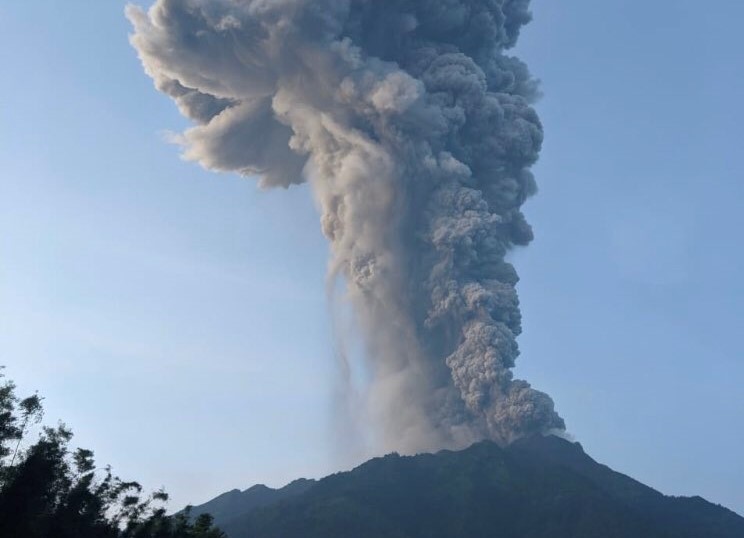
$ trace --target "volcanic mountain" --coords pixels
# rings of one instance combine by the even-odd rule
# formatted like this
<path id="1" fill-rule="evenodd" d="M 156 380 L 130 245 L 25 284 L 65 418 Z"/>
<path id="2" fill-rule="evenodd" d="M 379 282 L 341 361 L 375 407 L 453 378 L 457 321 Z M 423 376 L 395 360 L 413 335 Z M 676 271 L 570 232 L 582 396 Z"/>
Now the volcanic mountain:
<path id="1" fill-rule="evenodd" d="M 258 485 L 242 492 L 235 489 L 193 509 L 193 515 L 209 512 L 230 538 L 449 538 L 470 537 L 541 538 L 744 538 L 744 519 L 732 511 L 698 497 L 670 497 L 596 462 L 579 445 L 551 435 L 520 440 L 505 449 L 491 442 L 481 442 L 461 451 L 411 456 L 389 455 L 369 461 L 349 472 L 338 473 L 319 480 L 298 480 L 278 490 Z"/>

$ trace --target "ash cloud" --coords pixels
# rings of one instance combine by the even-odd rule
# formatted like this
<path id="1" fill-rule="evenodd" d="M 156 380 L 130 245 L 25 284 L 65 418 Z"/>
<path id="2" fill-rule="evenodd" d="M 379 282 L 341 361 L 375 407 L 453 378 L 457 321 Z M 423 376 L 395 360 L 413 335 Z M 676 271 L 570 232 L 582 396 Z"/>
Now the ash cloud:
<path id="1" fill-rule="evenodd" d="M 331 243 L 330 276 L 342 278 L 365 339 L 365 354 L 371 381 L 366 394 L 368 414 L 384 447 L 408 452 L 464 445 L 484 437 L 506 444 L 521 436 L 565 428 L 549 396 L 514 378 L 512 370 L 519 352 L 516 339 L 521 330 L 516 271 L 504 258 L 512 247 L 529 243 L 534 235 L 519 207 L 537 190 L 530 166 L 536 161 L 544 133 L 531 103 L 537 95 L 536 85 L 523 62 L 507 54 L 530 19 L 529 0 L 159 0 L 147 12 L 129 5 L 127 15 L 135 29 L 130 39 L 157 88 L 170 96 L 195 125 L 180 136 L 185 156 L 208 168 L 257 177 L 264 188 L 309 182 L 320 208 L 322 230 Z"/>

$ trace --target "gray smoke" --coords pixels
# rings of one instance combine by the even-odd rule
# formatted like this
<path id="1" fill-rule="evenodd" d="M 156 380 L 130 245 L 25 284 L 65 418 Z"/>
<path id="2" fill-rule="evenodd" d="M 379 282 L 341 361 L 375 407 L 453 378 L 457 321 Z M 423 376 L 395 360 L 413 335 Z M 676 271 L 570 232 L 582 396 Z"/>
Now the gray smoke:
<path id="1" fill-rule="evenodd" d="M 126 12 L 134 27 L 131 41 L 158 89 L 174 99 L 182 113 L 196 123 L 180 137 L 185 156 L 209 168 L 259 177 L 262 187 L 287 186 L 308 181 L 320 206 L 322 230 L 331 243 L 330 275 L 342 278 L 365 340 L 369 385 L 366 394 L 369 414 L 385 447 L 406 451 L 459 446 L 487 437 L 503 444 L 525 435 L 565 428 L 549 396 L 512 377 L 522 320 L 516 291 L 517 273 L 504 257 L 514 245 L 527 245 L 534 236 L 519 207 L 537 190 L 529 168 L 537 159 L 542 140 L 541 124 L 530 104 L 536 96 L 536 85 L 523 62 L 504 53 L 516 43 L 521 27 L 530 20 L 529 0 L 158 0 L 148 12 L 129 5 Z"/>

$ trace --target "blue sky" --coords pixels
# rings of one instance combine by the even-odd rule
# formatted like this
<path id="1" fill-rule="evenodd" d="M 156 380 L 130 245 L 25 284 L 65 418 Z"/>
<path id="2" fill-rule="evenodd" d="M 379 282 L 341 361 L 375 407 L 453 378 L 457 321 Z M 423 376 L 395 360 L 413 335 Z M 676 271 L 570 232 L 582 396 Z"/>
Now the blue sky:
<path id="1" fill-rule="evenodd" d="M 75 429 L 78 444 L 92 448 L 122 476 L 171 491 L 174 506 L 201 502 L 225 490 L 261 482 L 277 486 L 297 476 L 318 476 L 341 468 L 332 432 L 333 357 L 324 288 L 326 246 L 307 187 L 261 193 L 253 181 L 210 173 L 180 159 L 164 133 L 187 126 L 170 101 L 153 89 L 128 43 L 122 2 L 4 1 L 0 7 L 0 265 L 0 360 L 23 391 L 39 390 L 46 398 L 48 420 L 63 419 Z M 517 373 L 552 395 L 570 430 L 593 457 L 670 494 L 699 494 L 744 513 L 744 343 L 744 255 L 742 249 L 744 182 L 740 128 L 744 121 L 744 39 L 740 31 L 744 3 L 726 0 L 712 8 L 690 0 L 659 2 L 578 0 L 568 3 L 533 0 L 535 22 L 525 30 L 518 52 L 543 82 L 544 99 L 537 105 L 546 129 L 546 144 L 536 171 L 541 191 L 525 208 L 538 236 L 529 248 L 515 252 L 525 322 Z"/>

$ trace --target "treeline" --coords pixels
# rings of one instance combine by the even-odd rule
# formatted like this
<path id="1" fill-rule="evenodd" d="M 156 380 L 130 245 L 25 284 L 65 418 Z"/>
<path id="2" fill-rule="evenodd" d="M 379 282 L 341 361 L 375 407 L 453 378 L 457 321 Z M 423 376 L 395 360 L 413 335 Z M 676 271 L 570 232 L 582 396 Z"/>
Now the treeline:
<path id="1" fill-rule="evenodd" d="M 0 538 L 225 538 L 224 534 L 213 526 L 211 517 L 205 514 L 193 519 L 186 512 L 167 517 L 165 506 L 168 496 L 163 490 L 144 495 L 142 486 L 136 482 L 122 480 L 113 474 L 110 467 L 97 468 L 92 450 L 71 447 L 72 431 L 63 424 L 52 427 L 42 426 L 43 408 L 42 399 L 37 395 L 22 398 L 17 395 L 15 385 L 6 379 L 0 370 Z"/>

